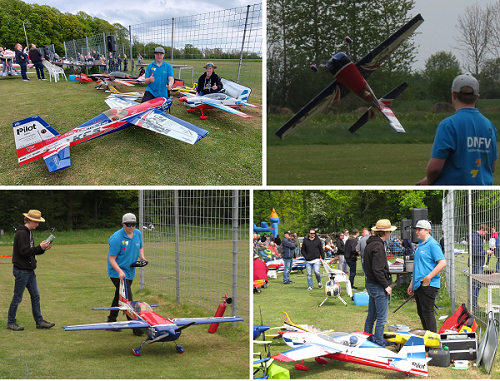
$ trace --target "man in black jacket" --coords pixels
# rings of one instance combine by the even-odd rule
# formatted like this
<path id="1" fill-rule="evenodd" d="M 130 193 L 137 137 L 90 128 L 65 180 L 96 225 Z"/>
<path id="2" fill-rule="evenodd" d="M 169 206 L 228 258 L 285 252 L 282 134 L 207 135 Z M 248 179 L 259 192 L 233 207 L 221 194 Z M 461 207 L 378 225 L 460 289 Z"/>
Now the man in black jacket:
<path id="1" fill-rule="evenodd" d="M 364 332 L 371 334 L 376 320 L 375 331 L 372 338 L 375 343 L 379 345 L 384 346 L 383 334 L 388 314 L 389 296 L 392 291 L 392 277 L 389 271 L 384 243 L 391 236 L 391 232 L 397 229 L 392 225 L 388 219 L 378 220 L 375 227 L 371 228 L 375 235 L 368 238 L 364 253 L 364 265 L 366 280 L 365 286 L 369 296 L 369 303 L 368 314 L 365 323 Z"/>
<path id="2" fill-rule="evenodd" d="M 304 257 L 306 261 L 306 266 L 308 286 L 308 290 L 312 290 L 313 286 L 312 273 L 313 267 L 316 278 L 318 282 L 318 288 L 322 288 L 321 278 L 320 271 L 320 258 L 325 259 L 325 256 L 321 239 L 316 235 L 315 229 L 310 229 L 309 236 L 308 238 L 304 238 L 302 245 L 301 252 Z"/>
<path id="3" fill-rule="evenodd" d="M 24 291 L 27 288 L 31 298 L 32 311 L 36 324 L 36 328 L 52 328 L 55 324 L 44 320 L 41 314 L 40 303 L 40 296 L 37 285 L 35 270 L 37 266 L 37 262 L 34 256 L 43 254 L 47 250 L 51 248 L 51 244 L 47 241 L 43 241 L 37 246 L 34 245 L 32 231 L 38 227 L 39 223 L 46 221 L 41 216 L 41 212 L 37 210 L 31 210 L 27 213 L 23 213 L 25 225 L 18 226 L 14 239 L 12 262 L 13 264 L 13 272 L 15 279 L 14 295 L 8 311 L 8 323 L 7 328 L 16 331 L 24 330 L 24 327 L 17 325 L 16 316 L 18 306 L 21 302 Z"/>
<path id="4" fill-rule="evenodd" d="M 357 287 L 354 286 L 354 281 L 356 273 L 356 265 L 358 254 L 356 247 L 358 242 L 359 230 L 357 229 L 352 229 L 353 236 L 348 239 L 345 243 L 344 256 L 348 266 L 350 270 L 350 274 L 349 278 L 352 290 L 357 290 Z"/>

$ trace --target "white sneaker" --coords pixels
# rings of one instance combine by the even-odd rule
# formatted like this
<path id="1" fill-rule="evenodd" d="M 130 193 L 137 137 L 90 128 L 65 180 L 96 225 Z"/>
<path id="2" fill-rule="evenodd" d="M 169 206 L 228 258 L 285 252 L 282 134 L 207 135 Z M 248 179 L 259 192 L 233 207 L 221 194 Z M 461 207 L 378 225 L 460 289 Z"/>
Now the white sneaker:
<path id="1" fill-rule="evenodd" d="M 313 289 L 312 287 L 308 287 L 307 290 L 309 291 Z"/>
<path id="2" fill-rule="evenodd" d="M 322 289 L 320 288 L 322 288 L 322 284 L 320 281 L 318 284 L 318 288 Z"/>

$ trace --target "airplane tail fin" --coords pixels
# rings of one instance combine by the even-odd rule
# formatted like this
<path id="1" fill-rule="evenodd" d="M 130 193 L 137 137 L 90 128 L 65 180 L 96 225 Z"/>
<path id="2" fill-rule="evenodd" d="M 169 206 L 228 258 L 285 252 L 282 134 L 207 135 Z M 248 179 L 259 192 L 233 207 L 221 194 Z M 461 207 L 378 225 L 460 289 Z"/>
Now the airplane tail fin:
<path id="1" fill-rule="evenodd" d="M 388 106 L 393 102 L 395 98 L 401 94 L 409 85 L 405 82 L 404 82 L 379 99 L 379 103 L 381 106 L 379 110 L 388 120 L 390 126 L 398 132 L 405 133 L 404 129 L 392 111 Z M 350 128 L 349 130 L 352 134 L 360 128 L 375 116 L 375 112 L 371 106 Z"/>
<path id="2" fill-rule="evenodd" d="M 48 150 L 43 148 L 55 137 L 60 135 L 57 131 L 38 115 L 36 115 L 31 117 L 20 120 L 13 123 L 13 130 L 19 164 L 24 164 L 40 158 Z"/>
<path id="3" fill-rule="evenodd" d="M 125 285 L 126 280 L 120 280 L 119 297 L 119 306 L 120 306 L 125 303 L 129 304 L 130 302 L 128 298 L 128 291 L 126 286 Z"/>
<path id="4" fill-rule="evenodd" d="M 426 357 L 424 339 L 421 337 L 412 336 L 398 353 L 400 357 L 391 362 L 391 366 L 397 368 L 397 370 L 410 374 L 422 376 L 428 376 L 427 362 L 431 359 Z"/>

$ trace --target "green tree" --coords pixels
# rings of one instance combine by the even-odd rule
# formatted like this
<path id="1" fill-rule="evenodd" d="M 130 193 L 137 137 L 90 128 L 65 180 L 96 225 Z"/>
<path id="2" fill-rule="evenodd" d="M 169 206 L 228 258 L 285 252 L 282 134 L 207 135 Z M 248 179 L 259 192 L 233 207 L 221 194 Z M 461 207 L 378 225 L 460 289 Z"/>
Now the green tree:
<path id="1" fill-rule="evenodd" d="M 440 51 L 430 56 L 425 63 L 425 69 L 423 74 L 428 83 L 429 95 L 433 100 L 444 102 L 449 102 L 451 98 L 450 91 L 452 82 L 455 77 L 461 73 L 460 65 L 456 57 L 450 52 Z"/>
<path id="2" fill-rule="evenodd" d="M 480 90 L 481 98 L 492 99 L 500 99 L 500 58 L 486 60 L 483 65 L 481 72 L 478 78 L 480 82 Z"/>

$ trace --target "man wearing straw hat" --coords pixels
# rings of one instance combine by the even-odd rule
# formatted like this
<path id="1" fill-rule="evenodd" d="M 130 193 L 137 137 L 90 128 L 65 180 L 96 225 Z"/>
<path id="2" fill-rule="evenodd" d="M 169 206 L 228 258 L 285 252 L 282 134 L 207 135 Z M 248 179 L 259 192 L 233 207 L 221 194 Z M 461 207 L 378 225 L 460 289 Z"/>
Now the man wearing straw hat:
<path id="1" fill-rule="evenodd" d="M 212 93 L 220 93 L 223 87 L 220 77 L 213 71 L 217 68 L 212 62 L 208 62 L 204 67 L 207 71 L 199 77 L 197 91 L 196 95 L 203 96 Z"/>
<path id="2" fill-rule="evenodd" d="M 18 306 L 21 302 L 25 288 L 30 293 L 33 317 L 36 323 L 36 328 L 41 329 L 49 329 L 55 325 L 44 320 L 41 313 L 40 302 L 40 296 L 37 285 L 35 270 L 37 266 L 36 255 L 44 254 L 46 250 L 51 249 L 51 244 L 47 241 L 43 241 L 36 247 L 34 243 L 32 231 L 36 229 L 40 222 L 45 222 L 45 218 L 41 217 L 41 212 L 37 210 L 31 210 L 27 213 L 24 213 L 24 224 L 18 227 L 14 238 L 13 253 L 12 259 L 13 267 L 13 273 L 15 280 L 14 295 L 9 308 L 7 329 L 18 331 L 23 331 L 24 327 L 17 325 L 16 316 Z"/>
<path id="3" fill-rule="evenodd" d="M 365 323 L 364 332 L 371 334 L 376 320 L 376 325 L 372 340 L 377 344 L 384 347 L 383 332 L 387 320 L 389 300 L 389 296 L 392 291 L 392 277 L 389 271 L 384 242 L 390 238 L 392 232 L 396 229 L 387 218 L 377 221 L 376 226 L 371 229 L 374 235 L 368 238 L 364 252 L 364 267 L 366 279 L 365 287 L 369 295 L 369 303 L 368 314 Z"/>

